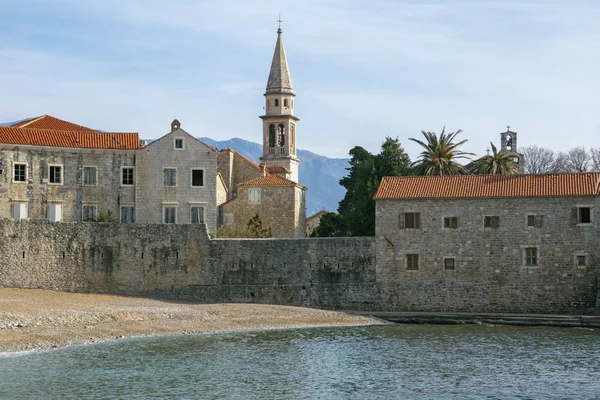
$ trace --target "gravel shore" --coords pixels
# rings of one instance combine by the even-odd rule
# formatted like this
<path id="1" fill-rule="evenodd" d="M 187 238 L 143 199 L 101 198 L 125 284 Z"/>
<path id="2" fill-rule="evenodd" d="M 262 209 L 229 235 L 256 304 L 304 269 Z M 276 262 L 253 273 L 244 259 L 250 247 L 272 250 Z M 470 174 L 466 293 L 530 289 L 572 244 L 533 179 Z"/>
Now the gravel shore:
<path id="1" fill-rule="evenodd" d="M 200 304 L 164 301 L 134 297 L 70 293 L 31 289 L 16 289 L 0 288 L 0 352 L 26 351 L 39 350 L 134 337 L 161 336 L 206 332 L 329 326 L 349 326 L 381 324 L 381 320 L 336 312 L 294 307 L 257 304 Z"/>

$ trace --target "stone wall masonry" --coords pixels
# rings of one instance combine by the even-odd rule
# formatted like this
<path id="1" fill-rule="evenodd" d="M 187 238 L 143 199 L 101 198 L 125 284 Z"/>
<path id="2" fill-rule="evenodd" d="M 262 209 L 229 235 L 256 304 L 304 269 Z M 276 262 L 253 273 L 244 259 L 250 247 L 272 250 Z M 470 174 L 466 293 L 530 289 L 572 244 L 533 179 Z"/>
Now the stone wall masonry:
<path id="1" fill-rule="evenodd" d="M 137 295 L 206 302 L 249 302 L 299 305 L 329 308 L 373 308 L 375 281 L 374 238 L 210 240 L 203 225 L 88 223 L 52 223 L 45 221 L 15 221 L 3 218 L 0 222 L 0 287 L 37 288 L 67 291 Z"/>
<path id="2" fill-rule="evenodd" d="M 600 260 L 598 249 L 600 244 L 599 199 L 592 197 L 556 198 L 448 199 L 416 200 L 378 200 L 376 214 L 377 238 L 377 278 L 383 285 L 385 307 L 391 311 L 423 311 L 547 313 L 584 313 L 595 308 L 599 292 Z M 399 213 L 420 212 L 420 229 L 399 229 L 398 222 Z M 578 205 L 592 206 L 592 224 L 577 224 L 572 215 L 572 209 Z M 524 261 L 525 247 L 537 247 L 539 259 L 538 267 L 527 267 Z M 419 260 L 418 270 L 407 270 L 406 254 L 418 254 Z M 483 219 L 486 215 L 499 217 L 499 226 L 495 228 L 484 228 Z M 458 229 L 443 228 L 443 217 L 458 217 Z M 527 227 L 527 215 L 542 216 L 542 225 L 538 227 Z M 587 256 L 587 267 L 575 266 L 575 256 L 580 254 Z M 456 268 L 448 271 L 444 266 L 444 257 L 455 258 Z"/>

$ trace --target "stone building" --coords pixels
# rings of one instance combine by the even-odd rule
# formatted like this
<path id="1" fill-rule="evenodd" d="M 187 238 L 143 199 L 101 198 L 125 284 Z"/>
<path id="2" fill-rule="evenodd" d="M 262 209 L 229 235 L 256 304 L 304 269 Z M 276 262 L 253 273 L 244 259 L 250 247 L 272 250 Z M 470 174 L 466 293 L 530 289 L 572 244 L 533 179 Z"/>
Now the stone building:
<path id="1" fill-rule="evenodd" d="M 576 298 L 583 293 L 596 293 L 594 280 L 600 270 L 600 257 L 596 249 L 600 246 L 600 173 L 538 175 L 485 175 L 418 177 L 385 177 L 376 194 L 377 277 L 390 286 L 390 292 L 405 293 L 402 307 L 417 309 L 420 296 L 437 296 L 439 309 L 470 310 L 469 301 L 485 302 L 493 310 L 517 309 L 513 302 L 522 302 L 522 309 L 534 309 L 536 301 L 550 305 L 555 299 Z M 508 303 L 494 306 L 498 298 Z M 590 303 L 596 299 L 584 299 L 581 303 Z M 416 281 L 421 292 L 414 291 Z M 469 294 L 460 290 L 469 286 Z M 409 293 L 404 288 L 411 285 Z M 481 291 L 472 289 L 479 286 Z"/>
<path id="2" fill-rule="evenodd" d="M 282 31 L 279 29 L 265 94 L 265 115 L 260 116 L 263 122 L 263 153 L 260 166 L 231 149 L 223 149 L 218 156 L 218 169 L 223 178 L 228 200 L 219 206 L 219 225 L 231 225 L 237 230 L 243 230 L 251 218 L 258 214 L 265 228 L 270 229 L 274 237 L 306 237 L 306 228 L 305 193 L 307 188 L 298 183 L 298 170 L 299 160 L 296 154 L 296 124 L 299 120 L 294 114 L 294 93 L 282 39 Z"/>
<path id="3" fill-rule="evenodd" d="M 169 133 L 138 151 L 136 179 L 135 185 L 137 194 L 135 204 L 139 223 L 206 223 L 210 233 L 216 232 L 217 212 L 216 204 L 217 196 L 217 151 L 194 137 L 182 129 L 178 120 L 174 120 Z"/>
<path id="4" fill-rule="evenodd" d="M 11 217 L 17 219 L 48 219 L 52 221 L 83 221 L 97 216 L 100 211 L 105 212 L 112 211 L 118 218 L 121 211 L 129 212 L 122 207 L 135 202 L 135 188 L 127 183 L 129 173 L 133 174 L 136 156 L 140 143 L 137 133 L 117 133 L 101 132 L 45 115 L 6 127 L 0 127 L 0 217 Z"/>

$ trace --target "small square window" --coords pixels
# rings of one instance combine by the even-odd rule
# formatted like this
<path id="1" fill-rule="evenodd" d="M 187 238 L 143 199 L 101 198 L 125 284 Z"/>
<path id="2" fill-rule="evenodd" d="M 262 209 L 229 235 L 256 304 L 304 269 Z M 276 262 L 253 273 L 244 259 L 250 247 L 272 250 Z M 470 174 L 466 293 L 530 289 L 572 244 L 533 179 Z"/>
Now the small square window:
<path id="1" fill-rule="evenodd" d="M 163 186 L 168 187 L 172 187 L 177 185 L 177 169 L 175 168 L 164 168 L 163 173 L 164 171 L 164 175 Z"/>
<path id="2" fill-rule="evenodd" d="M 418 270 L 418 254 L 407 254 L 406 257 L 406 269 L 409 270 Z"/>
<path id="3" fill-rule="evenodd" d="M 451 229 L 457 229 L 458 219 L 457 217 L 444 217 L 444 228 Z"/>
<path id="4" fill-rule="evenodd" d="M 54 184 L 62 184 L 62 166 L 49 166 L 49 183 Z"/>
<path id="5" fill-rule="evenodd" d="M 191 173 L 191 178 L 192 182 L 191 183 L 192 187 L 200 187 L 204 186 L 204 170 L 200 169 L 192 169 Z"/>
<path id="6" fill-rule="evenodd" d="M 176 207 L 164 207 L 163 218 L 163 222 L 166 224 L 175 224 L 176 222 Z"/>
<path id="7" fill-rule="evenodd" d="M 578 210 L 578 223 L 584 224 L 591 223 L 591 207 L 579 207 Z"/>
<path id="8" fill-rule="evenodd" d="M 27 173 L 26 169 L 27 165 L 19 163 L 19 164 L 15 163 L 14 166 L 14 170 L 13 181 L 16 182 L 26 182 L 27 177 Z"/>
<path id="9" fill-rule="evenodd" d="M 577 255 L 575 260 L 576 262 L 576 266 L 582 268 L 586 267 L 587 265 L 587 257 L 584 255 Z"/>
<path id="10" fill-rule="evenodd" d="M 525 253 L 525 265 L 528 266 L 538 266 L 538 249 L 535 247 L 528 247 L 524 249 Z"/>
<path id="11" fill-rule="evenodd" d="M 260 204 L 261 202 L 261 192 L 260 188 L 253 188 L 249 190 L 249 203 L 254 204 Z"/>
<path id="12" fill-rule="evenodd" d="M 97 217 L 97 207 L 94 205 L 83 205 L 82 210 L 82 221 L 94 221 Z"/>
<path id="13" fill-rule="evenodd" d="M 97 185 L 97 171 L 98 173 L 97 167 L 93 166 L 84 166 L 83 169 L 83 178 L 82 180 L 84 185 L 90 185 L 94 186 Z"/>
<path id="14" fill-rule="evenodd" d="M 122 167 L 122 185 L 125 186 L 129 186 L 134 184 L 134 168 L 132 167 Z"/>
<path id="15" fill-rule="evenodd" d="M 194 224 L 200 224 L 204 223 L 204 207 L 200 206 L 192 206 L 191 209 L 191 223 Z"/>
<path id="16" fill-rule="evenodd" d="M 121 206 L 120 218 L 120 222 L 123 223 L 131 223 L 135 222 L 135 210 L 133 206 Z"/>
<path id="17" fill-rule="evenodd" d="M 181 138 L 176 138 L 174 143 L 175 145 L 175 149 L 184 149 L 184 140 Z"/>
<path id="18" fill-rule="evenodd" d="M 498 228 L 499 226 L 499 217 L 497 216 L 485 216 L 484 219 L 484 227 L 487 228 Z"/>
<path id="19" fill-rule="evenodd" d="M 403 213 L 399 214 L 399 219 L 398 221 L 400 229 L 420 229 L 420 213 L 416 212 L 409 212 L 407 213 Z"/>
<path id="20" fill-rule="evenodd" d="M 446 270 L 454 270 L 455 268 L 455 258 L 444 258 L 444 266 Z"/>

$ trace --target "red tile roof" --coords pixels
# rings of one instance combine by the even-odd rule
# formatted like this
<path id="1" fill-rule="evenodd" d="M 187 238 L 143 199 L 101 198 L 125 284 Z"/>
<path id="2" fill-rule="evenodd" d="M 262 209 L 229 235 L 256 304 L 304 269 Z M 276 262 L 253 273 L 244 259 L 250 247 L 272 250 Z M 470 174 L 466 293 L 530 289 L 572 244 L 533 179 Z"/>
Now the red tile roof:
<path id="1" fill-rule="evenodd" d="M 96 130 L 66 121 L 53 117 L 49 115 L 44 115 L 39 117 L 19 122 L 11 126 L 17 128 L 41 129 L 56 130 L 78 132 L 92 132 L 96 131 Z"/>
<path id="2" fill-rule="evenodd" d="M 284 167 L 280 166 L 274 166 L 270 167 L 267 167 L 266 169 L 268 173 L 279 174 L 290 174 L 291 172 L 290 170 Z"/>
<path id="3" fill-rule="evenodd" d="M 238 184 L 237 187 L 244 186 L 297 186 L 301 188 L 305 188 L 305 187 L 295 182 L 285 178 L 275 175 L 266 175 L 266 176 L 253 179 Z"/>
<path id="4" fill-rule="evenodd" d="M 536 197 L 559 196 L 594 196 L 600 194 L 600 173 L 595 172 L 591 173 L 570 173 L 530 175 L 525 174 L 511 175 L 476 175 L 454 176 L 434 176 L 384 177 L 374 197 L 376 199 L 414 199 L 437 198 L 482 198 L 505 197 Z"/>
<path id="5" fill-rule="evenodd" d="M 138 133 L 115 133 L 91 131 L 90 132 L 37 129 L 33 129 L 9 127 L 0 127 L 0 144 L 25 145 L 59 147 L 82 148 L 115 149 L 140 149 L 140 143 Z"/>

